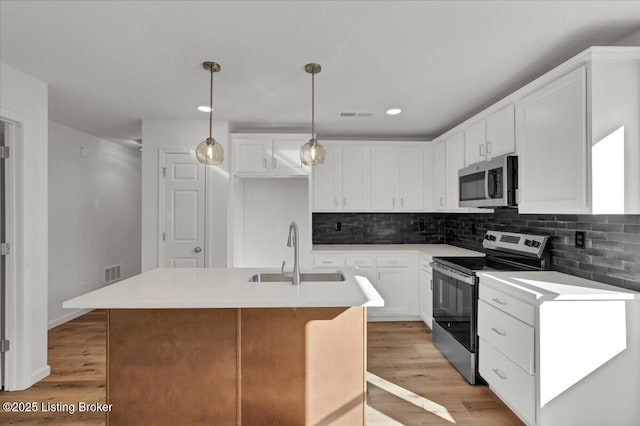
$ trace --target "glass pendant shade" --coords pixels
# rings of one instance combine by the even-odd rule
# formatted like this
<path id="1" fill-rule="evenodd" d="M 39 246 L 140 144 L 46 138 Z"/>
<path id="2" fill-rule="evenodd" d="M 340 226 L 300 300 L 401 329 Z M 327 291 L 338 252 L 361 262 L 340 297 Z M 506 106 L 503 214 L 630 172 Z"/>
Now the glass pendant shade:
<path id="1" fill-rule="evenodd" d="M 300 152 L 300 156 L 303 164 L 308 165 L 316 165 L 324 163 L 325 158 L 326 154 L 324 147 L 322 145 L 318 144 L 316 139 L 312 138 L 306 143 L 302 147 Z"/>
<path id="2" fill-rule="evenodd" d="M 218 165 L 223 163 L 224 157 L 224 152 L 222 146 L 218 143 L 212 138 L 208 138 L 199 144 L 196 150 L 196 155 L 199 162 L 208 165 Z"/>

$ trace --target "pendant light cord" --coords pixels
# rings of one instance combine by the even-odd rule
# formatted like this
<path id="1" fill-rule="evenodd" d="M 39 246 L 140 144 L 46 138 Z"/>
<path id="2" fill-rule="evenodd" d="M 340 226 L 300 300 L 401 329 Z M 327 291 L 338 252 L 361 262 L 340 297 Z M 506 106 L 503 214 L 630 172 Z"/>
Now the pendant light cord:
<path id="1" fill-rule="evenodd" d="M 210 71 L 210 100 L 209 107 L 210 105 L 209 118 L 209 139 L 212 139 L 212 124 L 213 110 L 212 106 L 213 98 L 213 66 L 211 66 Z"/>
<path id="2" fill-rule="evenodd" d="M 315 74 L 315 70 L 312 70 L 311 74 L 312 76 L 312 109 L 311 107 L 312 117 L 311 125 L 312 127 L 311 132 L 311 136 L 313 141 L 314 147 L 316 143 L 314 124 L 314 113 L 315 99 L 314 86 L 315 88 L 314 80 Z"/>

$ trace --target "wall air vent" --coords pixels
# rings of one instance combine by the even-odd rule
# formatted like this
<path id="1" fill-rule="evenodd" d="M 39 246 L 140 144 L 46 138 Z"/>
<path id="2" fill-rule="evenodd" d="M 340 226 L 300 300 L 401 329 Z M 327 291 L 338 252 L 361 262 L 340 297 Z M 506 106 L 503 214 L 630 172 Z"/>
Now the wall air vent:
<path id="1" fill-rule="evenodd" d="M 122 265 L 121 264 L 117 264 L 117 265 L 110 266 L 105 268 L 104 273 L 104 284 L 109 284 L 117 281 L 121 279 L 121 269 Z"/>
<path id="2" fill-rule="evenodd" d="M 339 113 L 339 117 L 350 118 L 363 118 L 372 117 L 374 114 L 374 112 L 362 111 L 342 111 Z"/>

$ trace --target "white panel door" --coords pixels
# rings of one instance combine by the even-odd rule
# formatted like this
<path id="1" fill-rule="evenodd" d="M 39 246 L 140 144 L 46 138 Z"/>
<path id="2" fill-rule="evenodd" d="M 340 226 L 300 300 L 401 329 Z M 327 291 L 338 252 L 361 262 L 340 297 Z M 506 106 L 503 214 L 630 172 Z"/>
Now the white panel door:
<path id="1" fill-rule="evenodd" d="M 242 173 L 265 173 L 271 170 L 271 140 L 251 139 L 237 139 L 233 141 L 234 145 L 235 165 L 235 171 Z"/>
<path id="2" fill-rule="evenodd" d="M 520 197 L 519 208 L 522 213 L 572 213 L 589 212 L 588 185 L 587 179 L 588 155 L 590 147 L 587 143 L 586 130 L 586 67 L 582 66 L 527 96 L 518 106 L 519 152 L 519 193 Z"/>
<path id="3" fill-rule="evenodd" d="M 399 151 L 399 184 L 400 210 L 422 210 L 424 207 L 424 187 L 425 183 L 424 172 L 424 155 L 422 146 L 414 146 L 410 147 L 401 147 Z"/>
<path id="4" fill-rule="evenodd" d="M 356 211 L 367 210 L 371 208 L 371 151 L 370 147 L 364 146 L 353 146 L 342 148 L 342 208 L 346 211 Z"/>
<path id="5" fill-rule="evenodd" d="M 446 210 L 455 210 L 459 209 L 459 179 L 458 170 L 464 167 L 464 133 L 460 132 L 446 140 L 446 163 Z"/>
<path id="6" fill-rule="evenodd" d="M 279 174 L 292 175 L 303 175 L 308 174 L 308 167 L 303 165 L 300 156 L 301 146 L 308 141 L 301 139 L 299 140 L 273 140 L 273 149 L 272 166 L 273 170 Z"/>
<path id="7" fill-rule="evenodd" d="M 486 121 L 482 120 L 475 123 L 465 129 L 464 134 L 464 166 L 486 160 Z"/>
<path id="8" fill-rule="evenodd" d="M 486 153 L 488 159 L 503 155 L 509 154 L 515 152 L 515 107 L 513 103 L 489 116 L 486 121 Z"/>
<path id="9" fill-rule="evenodd" d="M 163 267 L 204 267 L 205 252 L 204 247 L 205 187 L 205 166 L 199 163 L 193 153 L 180 153 L 176 154 L 166 154 L 165 158 L 164 197 L 164 256 Z"/>
<path id="10" fill-rule="evenodd" d="M 436 210 L 445 210 L 446 208 L 446 141 L 443 140 L 435 144 L 434 151 L 434 175 L 435 197 L 435 206 Z"/>
<path id="11" fill-rule="evenodd" d="M 313 211 L 338 211 L 342 210 L 342 157 L 341 148 L 334 146 L 325 146 L 326 153 L 325 162 L 321 165 L 314 166 L 312 169 L 313 181 Z"/>
<path id="12" fill-rule="evenodd" d="M 398 149 L 393 147 L 379 147 L 372 147 L 371 154 L 372 184 L 372 206 L 373 210 L 382 211 L 391 211 L 398 210 L 400 206 L 400 201 L 398 195 L 399 172 L 398 167 Z"/>

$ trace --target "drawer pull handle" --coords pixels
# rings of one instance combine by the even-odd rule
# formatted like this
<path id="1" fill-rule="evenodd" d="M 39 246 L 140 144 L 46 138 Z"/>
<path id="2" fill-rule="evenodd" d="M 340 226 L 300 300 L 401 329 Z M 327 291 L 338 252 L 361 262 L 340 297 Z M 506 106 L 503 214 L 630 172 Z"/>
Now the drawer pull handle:
<path id="1" fill-rule="evenodd" d="M 507 376 L 501 373 L 499 369 L 492 369 L 493 372 L 499 377 L 504 380 L 507 380 L 508 378 Z"/>
<path id="2" fill-rule="evenodd" d="M 490 329 L 492 330 L 492 331 L 501 336 L 506 336 L 506 332 L 504 332 L 494 327 Z"/>
<path id="3" fill-rule="evenodd" d="M 493 298 L 492 300 L 501 305 L 503 305 L 503 306 L 508 304 L 508 303 L 501 300 L 497 298 Z"/>
<path id="4" fill-rule="evenodd" d="M 321 262 L 324 264 L 330 264 L 333 262 L 329 261 L 325 261 L 327 260 Z"/>

